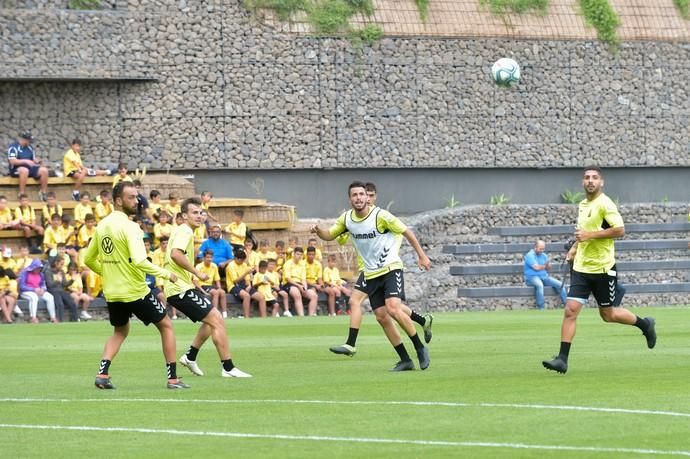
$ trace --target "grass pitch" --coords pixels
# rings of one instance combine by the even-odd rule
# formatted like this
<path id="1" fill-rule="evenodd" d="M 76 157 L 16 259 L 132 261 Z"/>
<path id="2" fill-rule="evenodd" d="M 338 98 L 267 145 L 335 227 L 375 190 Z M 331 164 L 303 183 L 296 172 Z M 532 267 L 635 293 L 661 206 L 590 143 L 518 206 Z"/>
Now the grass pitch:
<path id="1" fill-rule="evenodd" d="M 8 458 L 33 457 L 293 457 L 297 458 L 410 457 L 482 457 L 491 458 L 548 457 L 571 458 L 690 456 L 690 309 L 638 309 L 635 313 L 657 317 L 658 348 L 648 351 L 640 331 L 632 327 L 602 323 L 594 309 L 582 312 L 566 376 L 544 371 L 540 362 L 557 352 L 562 311 L 513 311 L 435 315 L 430 370 L 391 374 L 387 371 L 398 359 L 371 315 L 365 317 L 355 358 L 332 355 L 327 346 L 344 342 L 348 317 L 227 321 L 236 364 L 256 377 L 249 379 L 222 379 L 216 351 L 209 341 L 197 360 L 207 376 L 194 378 L 184 367 L 177 370 L 193 388 L 185 391 L 165 390 L 165 371 L 157 331 L 134 322 L 130 336 L 110 369 L 116 391 L 99 391 L 92 386 L 102 347 L 111 330 L 108 322 L 0 326 L 0 456 Z M 184 352 L 197 328 L 188 321 L 175 322 L 179 355 Z"/>

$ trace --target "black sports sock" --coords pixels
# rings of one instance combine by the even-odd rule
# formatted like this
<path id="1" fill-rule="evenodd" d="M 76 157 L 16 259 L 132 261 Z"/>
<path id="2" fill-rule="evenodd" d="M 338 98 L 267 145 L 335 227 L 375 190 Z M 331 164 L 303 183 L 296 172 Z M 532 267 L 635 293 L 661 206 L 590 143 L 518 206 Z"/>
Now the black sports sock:
<path id="1" fill-rule="evenodd" d="M 234 367 L 234 365 L 232 359 L 228 359 L 226 360 L 222 360 L 221 362 L 224 370 L 227 371 L 231 371 Z"/>
<path id="2" fill-rule="evenodd" d="M 412 310 L 411 311 L 410 316 L 411 320 L 417 323 L 422 326 L 426 325 L 426 320 L 423 316 L 419 315 L 416 311 Z"/>
<path id="3" fill-rule="evenodd" d="M 110 363 L 111 365 L 111 360 L 109 360 L 103 359 L 105 360 L 101 360 L 99 367 L 99 373 L 97 374 L 103 375 L 107 375 L 109 371 Z"/>
<path id="4" fill-rule="evenodd" d="M 187 359 L 191 361 L 196 361 L 197 356 L 199 351 L 199 349 L 195 347 L 190 345 L 190 346 L 186 354 Z"/>
<path id="5" fill-rule="evenodd" d="M 410 338 L 413 344 L 415 349 L 418 350 L 424 347 L 424 346 L 421 341 L 418 334 L 416 333 L 412 336 L 410 336 Z"/>
<path id="6" fill-rule="evenodd" d="M 349 328 L 349 332 L 346 344 L 350 346 L 355 347 L 356 342 L 358 335 L 359 329 L 357 328 Z"/>
<path id="7" fill-rule="evenodd" d="M 167 379 L 172 380 L 177 379 L 176 368 L 176 362 L 170 362 L 166 363 L 167 375 Z"/>
<path id="8" fill-rule="evenodd" d="M 394 347 L 394 348 L 398 354 L 402 362 L 403 361 L 410 361 L 411 359 L 403 343 L 400 344 Z"/>
<path id="9" fill-rule="evenodd" d="M 571 345 L 571 343 L 567 342 L 561 342 L 560 345 L 560 349 L 558 357 L 560 358 L 567 363 L 570 349 Z"/>
<path id="10" fill-rule="evenodd" d="M 649 327 L 649 322 L 645 319 L 643 319 L 638 316 L 636 316 L 636 323 L 633 325 L 635 326 L 641 330 L 641 331 L 646 332 Z"/>

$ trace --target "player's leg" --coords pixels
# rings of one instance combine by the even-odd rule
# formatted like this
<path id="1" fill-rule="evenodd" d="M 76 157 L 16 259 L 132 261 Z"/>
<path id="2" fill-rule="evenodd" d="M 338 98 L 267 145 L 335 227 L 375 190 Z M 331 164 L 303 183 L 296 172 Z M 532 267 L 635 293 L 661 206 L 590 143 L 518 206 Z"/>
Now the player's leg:
<path id="1" fill-rule="evenodd" d="M 596 275 L 593 288 L 593 293 L 598 303 L 600 316 L 605 322 L 611 322 L 635 326 L 641 330 L 647 341 L 648 348 L 653 349 L 656 343 L 655 319 L 653 317 L 641 318 L 624 308 L 614 306 L 621 303 L 618 297 L 616 265 L 607 274 Z"/>
<path id="2" fill-rule="evenodd" d="M 222 317 L 216 310 L 212 310 L 203 320 L 204 326 L 208 326 L 211 331 L 211 337 L 216 348 L 220 359 L 222 368 L 221 373 L 221 377 L 241 377 L 246 378 L 252 376 L 244 372 L 235 366 L 233 362 L 224 321 Z"/>
<path id="3" fill-rule="evenodd" d="M 127 303 L 115 302 L 107 302 L 110 323 L 113 327 L 113 333 L 106 342 L 104 348 L 95 382 L 95 386 L 100 389 L 115 389 L 111 381 L 109 374 L 109 369 L 111 364 L 129 333 L 130 327 L 129 319 L 130 315 L 130 310 Z"/>
<path id="4" fill-rule="evenodd" d="M 154 294 L 150 292 L 142 299 L 131 303 L 127 303 L 130 307 L 132 312 L 147 326 L 152 323 L 157 329 L 160 335 L 163 354 L 166 362 L 167 384 L 167 389 L 176 389 L 189 388 L 189 386 L 181 381 L 178 377 L 176 371 L 176 343 L 174 331 L 171 320 L 167 314 L 165 306 L 158 300 Z"/>
<path id="5" fill-rule="evenodd" d="M 350 313 L 349 328 L 348 337 L 345 344 L 337 346 L 333 346 L 329 348 L 331 352 L 342 355 L 346 355 L 351 357 L 355 355 L 356 351 L 356 342 L 361 325 L 362 317 L 361 303 L 367 298 L 366 287 L 361 281 L 364 279 L 362 273 L 349 299 Z"/>
<path id="6" fill-rule="evenodd" d="M 564 316 L 562 321 L 560 346 L 558 355 L 550 360 L 542 361 L 543 366 L 548 369 L 566 374 L 570 348 L 576 332 L 576 320 L 584 304 L 586 304 L 592 290 L 589 275 L 572 270 L 571 279 L 571 283 L 564 309 Z"/>
<path id="7" fill-rule="evenodd" d="M 373 311 L 377 321 L 382 328 L 386 336 L 396 352 L 400 359 L 390 371 L 405 371 L 414 370 L 414 364 L 405 347 L 395 322 L 388 313 L 384 302 L 383 295 L 378 295 L 374 293 L 370 301 L 372 305 Z"/>

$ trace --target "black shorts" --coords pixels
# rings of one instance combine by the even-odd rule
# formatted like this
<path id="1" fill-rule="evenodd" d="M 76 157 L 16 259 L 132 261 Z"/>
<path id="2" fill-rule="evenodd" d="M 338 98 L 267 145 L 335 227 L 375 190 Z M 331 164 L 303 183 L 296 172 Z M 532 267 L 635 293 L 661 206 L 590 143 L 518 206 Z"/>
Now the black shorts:
<path id="1" fill-rule="evenodd" d="M 15 167 L 12 173 L 13 178 L 14 177 L 18 177 L 19 175 L 19 170 L 20 168 L 24 168 L 29 170 L 28 176 L 35 179 L 38 179 L 39 170 L 41 166 L 36 165 L 32 166 L 20 165 Z"/>
<path id="2" fill-rule="evenodd" d="M 168 303 L 180 311 L 191 320 L 194 322 L 198 322 L 203 320 L 208 315 L 212 309 L 212 305 L 208 296 L 198 289 L 191 289 L 174 296 L 167 297 Z"/>
<path id="3" fill-rule="evenodd" d="M 158 323 L 166 317 L 166 309 L 152 293 L 148 293 L 144 298 L 131 302 L 107 302 L 107 306 L 109 314 L 109 319 L 112 326 L 119 327 L 126 325 L 129 321 L 130 317 L 134 315 L 142 321 L 147 326 L 151 323 Z"/>
<path id="4" fill-rule="evenodd" d="M 203 285 L 201 287 L 204 292 L 209 293 L 213 290 L 217 289 L 215 288 L 218 288 L 213 285 Z"/>
<path id="5" fill-rule="evenodd" d="M 620 302 L 615 300 L 618 288 L 617 283 L 617 272 L 615 264 L 607 273 L 583 273 L 576 271 L 572 271 L 568 298 L 572 298 L 586 302 L 591 294 L 595 297 L 599 307 L 608 307 L 620 304 Z"/>
<path id="6" fill-rule="evenodd" d="M 354 286 L 354 289 L 358 290 L 368 295 L 368 285 L 365 279 L 364 278 L 364 273 L 360 272 L 358 277 Z"/>
<path id="7" fill-rule="evenodd" d="M 72 171 L 66 175 L 68 176 L 66 177 L 70 177 L 70 178 L 74 176 L 78 171 Z"/>
<path id="8" fill-rule="evenodd" d="M 367 291 L 364 293 L 368 293 L 370 304 L 372 309 L 376 309 L 385 305 L 385 300 L 394 297 L 405 301 L 404 286 L 404 278 L 402 270 L 396 269 L 385 274 L 371 279 L 365 280 Z"/>

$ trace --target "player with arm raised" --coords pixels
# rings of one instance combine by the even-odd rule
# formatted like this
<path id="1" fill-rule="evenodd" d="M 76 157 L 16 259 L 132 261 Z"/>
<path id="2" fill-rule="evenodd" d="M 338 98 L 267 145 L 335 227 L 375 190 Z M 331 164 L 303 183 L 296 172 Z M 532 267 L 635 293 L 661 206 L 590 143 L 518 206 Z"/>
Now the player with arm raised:
<path id="1" fill-rule="evenodd" d="M 361 182 L 354 182 L 347 188 L 352 209 L 342 214 L 331 228 L 327 230 L 315 225 L 310 230 L 324 240 L 329 241 L 348 231 L 356 250 L 364 264 L 363 283 L 356 288 L 369 296 L 372 309 L 401 359 L 391 371 L 399 371 L 414 370 L 414 365 L 398 335 L 397 339 L 389 334 L 390 328 L 387 324 L 392 317 L 405 331 L 415 346 L 421 369 L 427 369 L 430 362 L 428 350 L 421 342 L 410 316 L 401 309 L 404 292 L 403 264 L 399 256 L 400 240 L 396 235 L 403 235 L 416 251 L 420 268 L 429 270 L 431 263 L 413 233 L 401 221 L 385 210 L 369 205 L 365 184 Z"/>
<path id="2" fill-rule="evenodd" d="M 367 293 L 357 288 L 364 280 L 364 268 L 362 258 L 358 255 L 356 256 L 359 274 L 358 278 L 349 301 L 350 313 L 350 325 L 347 339 L 345 344 L 329 347 L 330 351 L 336 354 L 345 355 L 352 357 L 356 354 L 356 342 L 361 325 L 362 319 L 362 310 L 361 306 L 363 302 L 367 297 Z M 415 322 L 419 324 L 423 327 L 424 337 L 425 342 L 428 343 L 432 340 L 432 330 L 433 316 L 430 314 L 421 315 L 404 304 L 401 304 L 401 308 Z M 374 207 L 377 199 L 377 190 L 374 183 L 366 182 L 365 187 L 370 207 Z M 349 234 L 346 232 L 336 238 L 339 244 L 343 245 L 349 240 Z M 390 326 L 392 327 L 391 332 L 397 337 L 396 341 L 400 341 L 399 334 L 397 329 L 391 320 Z M 403 238 L 399 234 L 398 238 Z"/>

